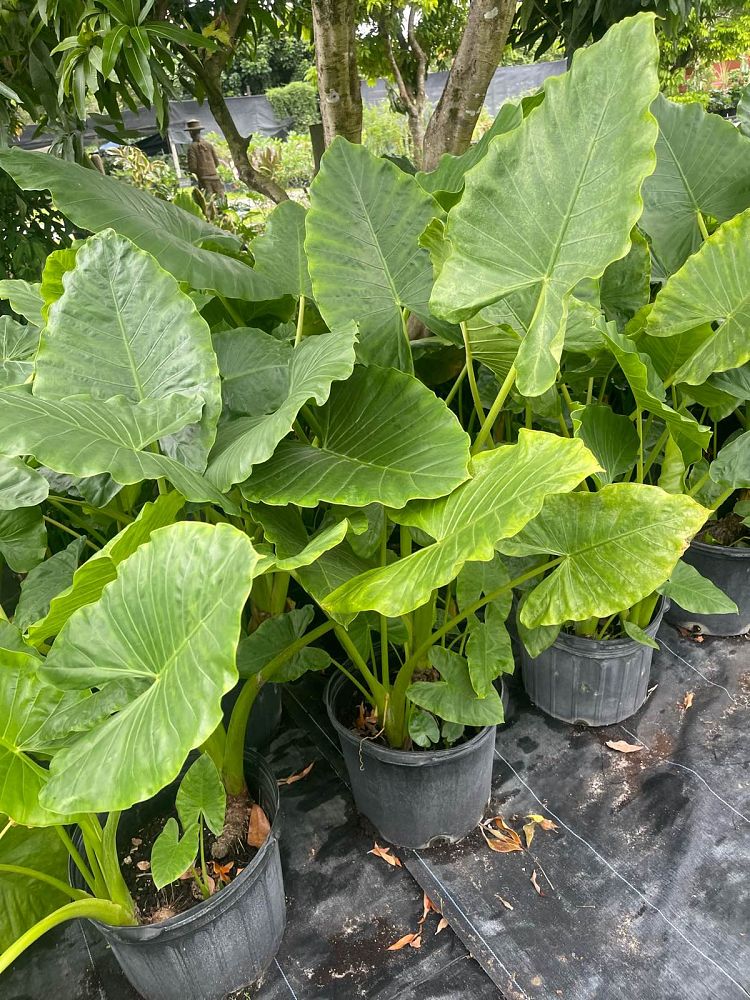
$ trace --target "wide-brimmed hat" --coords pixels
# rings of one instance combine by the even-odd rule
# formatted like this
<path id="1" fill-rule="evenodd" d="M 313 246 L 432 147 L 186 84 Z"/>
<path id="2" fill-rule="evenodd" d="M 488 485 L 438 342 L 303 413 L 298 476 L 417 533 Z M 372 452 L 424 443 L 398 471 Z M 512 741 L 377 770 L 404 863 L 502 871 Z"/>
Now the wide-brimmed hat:
<path id="1" fill-rule="evenodd" d="M 189 119 L 186 123 L 185 127 L 187 131 L 200 131 L 204 129 L 201 123 L 198 119 Z"/>

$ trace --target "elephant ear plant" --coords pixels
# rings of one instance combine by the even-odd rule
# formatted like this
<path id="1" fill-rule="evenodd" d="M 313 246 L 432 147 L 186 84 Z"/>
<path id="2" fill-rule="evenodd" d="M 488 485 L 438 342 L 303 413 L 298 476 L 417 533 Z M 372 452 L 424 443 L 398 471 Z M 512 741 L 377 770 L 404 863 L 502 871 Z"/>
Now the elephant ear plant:
<path id="1" fill-rule="evenodd" d="M 190 751 L 209 740 L 221 721 L 221 698 L 237 681 L 235 655 L 244 604 L 263 561 L 244 534 L 233 527 L 184 522 L 156 530 L 149 539 L 117 566 L 114 576 L 95 601 L 75 610 L 64 624 L 44 658 L 9 621 L 0 625 L 0 769 L 3 778 L 0 810 L 9 819 L 0 843 L 0 871 L 12 887 L 3 915 L 3 941 L 16 937 L 0 957 L 1 970 L 49 928 L 74 917 L 90 917 L 115 926 L 138 923 L 137 908 L 125 885 L 116 848 L 117 825 L 122 811 L 157 794 L 177 777 Z M 45 852 L 56 835 L 65 846 L 87 887 L 75 890 L 49 869 Z M 205 815 L 212 827 L 219 824 L 219 803 L 194 805 L 190 816 Z M 83 852 L 79 853 L 66 828 L 75 823 L 82 833 Z M 36 890 L 26 893 L 30 879 L 47 887 L 49 900 Z M 69 901 L 53 909 L 55 901 L 65 898 Z"/>

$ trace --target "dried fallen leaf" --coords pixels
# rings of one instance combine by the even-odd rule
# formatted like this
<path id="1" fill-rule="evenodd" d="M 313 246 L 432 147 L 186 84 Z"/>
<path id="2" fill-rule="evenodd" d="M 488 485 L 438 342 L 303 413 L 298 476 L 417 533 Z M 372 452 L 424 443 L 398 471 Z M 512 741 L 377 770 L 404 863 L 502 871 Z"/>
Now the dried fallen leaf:
<path id="1" fill-rule="evenodd" d="M 694 691 L 688 691 L 685 695 L 679 707 L 684 712 L 691 708 L 693 704 L 694 696 Z"/>
<path id="2" fill-rule="evenodd" d="M 527 849 L 529 849 L 531 846 L 535 831 L 535 825 L 534 821 L 524 825 L 523 830 L 525 836 Z"/>
<path id="3" fill-rule="evenodd" d="M 228 884 L 231 880 L 230 873 L 235 864 L 231 861 L 224 865 L 216 861 L 212 862 L 213 870 L 213 875 L 217 878 L 224 884 Z"/>
<path id="4" fill-rule="evenodd" d="M 534 870 L 530 880 L 535 890 L 539 896 L 544 896 L 545 894 L 539 885 L 537 879 L 537 875 L 536 870 Z"/>
<path id="5" fill-rule="evenodd" d="M 144 872 L 149 870 L 151 866 L 150 867 L 150 862 L 144 860 L 136 863 L 136 867 L 141 871 Z"/>
<path id="6" fill-rule="evenodd" d="M 438 934 L 447 927 L 449 926 L 447 919 L 442 915 L 437 927 L 435 933 Z"/>
<path id="7" fill-rule="evenodd" d="M 389 946 L 387 950 L 397 951 L 402 949 L 413 942 L 417 938 L 421 936 L 416 933 L 409 933 L 402 937 L 393 944 Z M 420 947 L 421 943 L 415 947 Z"/>
<path id="8" fill-rule="evenodd" d="M 314 761 L 313 761 L 300 771 L 285 778 L 278 779 L 277 783 L 279 786 L 290 785 L 300 781 L 308 775 L 314 766 Z"/>
<path id="9" fill-rule="evenodd" d="M 388 864 L 394 867 L 402 867 L 402 863 L 399 858 L 392 854 L 390 849 L 382 847 L 375 841 L 373 849 L 367 852 L 368 854 L 372 854 L 380 858 Z"/>
<path id="10" fill-rule="evenodd" d="M 611 749 L 623 753 L 632 753 L 640 751 L 645 748 L 640 744 L 632 744 L 620 739 L 619 741 L 607 741 L 606 746 Z"/>
<path id="11" fill-rule="evenodd" d="M 499 853 L 510 853 L 524 850 L 519 836 L 513 831 L 513 837 L 507 834 L 484 826 L 479 826 L 482 834 L 489 848 L 493 851 Z"/>
<path id="12" fill-rule="evenodd" d="M 409 943 L 409 947 L 417 949 L 421 948 L 422 942 L 421 933 L 417 933 Z"/>
<path id="13" fill-rule="evenodd" d="M 558 825 L 551 820 L 539 814 L 528 814 L 526 818 L 537 824 L 545 831 L 555 831 L 558 829 Z"/>
<path id="14" fill-rule="evenodd" d="M 511 911 L 514 909 L 513 905 L 502 897 L 496 893 L 496 897 L 506 909 Z"/>
<path id="15" fill-rule="evenodd" d="M 425 892 L 423 895 L 423 912 L 422 916 L 418 922 L 420 926 L 424 923 L 427 917 L 430 912 L 441 913 L 429 898 Z"/>
<path id="16" fill-rule="evenodd" d="M 263 809 L 256 803 L 251 807 L 247 834 L 246 840 L 249 846 L 259 848 L 264 844 L 270 832 L 270 823 Z"/>

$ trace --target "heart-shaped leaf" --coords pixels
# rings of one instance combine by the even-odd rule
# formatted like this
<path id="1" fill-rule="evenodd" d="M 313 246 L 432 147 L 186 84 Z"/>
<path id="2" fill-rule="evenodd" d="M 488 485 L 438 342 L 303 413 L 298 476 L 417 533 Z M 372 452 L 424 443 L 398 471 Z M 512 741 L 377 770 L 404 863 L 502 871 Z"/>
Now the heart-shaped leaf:
<path id="1" fill-rule="evenodd" d="M 253 241 L 252 249 L 255 260 L 255 271 L 281 286 L 285 293 L 309 298 L 313 296 L 304 245 L 306 210 L 299 202 L 288 200 L 276 206 L 267 219 L 264 232 Z"/>
<path id="2" fill-rule="evenodd" d="M 46 478 L 19 458 L 13 458 L 0 454 L 0 510 L 13 510 L 20 507 L 28 507 L 37 505 L 45 500 L 49 492 L 49 488 Z"/>
<path id="3" fill-rule="evenodd" d="M 643 213 L 639 223 L 651 239 L 651 250 L 658 270 L 664 278 L 677 271 L 702 242 L 699 212 L 724 222 L 750 206 L 750 177 L 747 166 L 750 155 L 750 140 L 729 122 L 718 115 L 706 113 L 698 103 L 675 104 L 660 94 L 651 109 L 659 124 L 659 134 L 656 145 L 656 169 L 643 185 Z"/>
<path id="4" fill-rule="evenodd" d="M 687 496 L 669 494 L 657 487 L 633 483 L 607 485 L 596 493 L 578 492 L 551 496 L 546 500 L 541 513 L 514 538 L 499 543 L 499 550 L 509 555 L 549 555 L 561 557 L 562 562 L 528 593 L 520 614 L 522 622 L 528 627 L 605 617 L 627 609 L 653 592 L 669 578 L 678 559 L 707 517 L 708 511 Z"/>
<path id="5" fill-rule="evenodd" d="M 224 826 L 226 807 L 226 792 L 217 768 L 212 758 L 203 752 L 188 769 L 180 784 L 176 797 L 175 805 L 184 830 L 203 821 L 216 836 L 220 836 Z"/>
<path id="6" fill-rule="evenodd" d="M 24 507 L 13 510 L 0 510 L 0 555 L 12 571 L 19 573 L 25 573 L 31 570 L 43 560 L 47 545 L 46 530 L 40 507 Z"/>
<path id="7" fill-rule="evenodd" d="M 318 410 L 319 448 L 296 441 L 281 442 L 270 461 L 256 468 L 241 490 L 248 501 L 261 500 L 267 504 L 294 504 L 310 508 L 322 500 L 338 504 L 362 506 L 375 502 L 399 508 L 411 499 L 443 496 L 468 477 L 469 439 L 452 413 L 434 393 L 410 375 L 391 369 L 357 366 L 348 381 L 334 385 L 327 403 Z"/>
<path id="8" fill-rule="evenodd" d="M 628 253 L 630 234 L 641 212 L 640 185 L 653 168 L 657 125 L 648 109 L 659 90 L 657 74 L 658 52 L 652 15 L 643 13 L 615 24 L 600 42 L 576 52 L 569 72 L 546 80 L 544 101 L 516 129 L 494 138 L 484 159 L 466 175 L 464 196 L 448 215 L 447 235 L 453 249 L 435 284 L 431 304 L 434 312 L 450 321 L 466 320 L 483 306 L 515 293 L 523 293 L 524 338 L 516 361 L 519 390 L 526 396 L 540 395 L 554 383 L 564 342 L 568 294 L 581 279 L 599 277 L 610 263 Z M 611 197 L 613 178 L 617 178 L 618 198 Z"/>
<path id="9" fill-rule="evenodd" d="M 240 676 L 246 678 L 257 674 L 294 641 L 304 635 L 313 619 L 314 613 L 312 606 L 308 605 L 285 614 L 266 619 L 255 631 L 240 642 L 237 655 L 237 665 Z M 280 683 L 289 682 L 297 679 L 309 670 L 324 670 L 331 664 L 331 656 L 324 650 L 306 646 L 291 657 L 282 667 L 275 671 L 269 680 Z"/>
<path id="10" fill-rule="evenodd" d="M 188 466 L 202 472 L 213 440 L 221 407 L 219 373 L 208 326 L 172 275 L 162 269 L 154 258 L 111 230 L 106 230 L 86 240 L 77 250 L 73 269 L 65 274 L 63 295 L 51 306 L 37 354 L 33 392 L 47 400 L 59 400 L 79 393 L 105 399 L 120 395 L 133 402 L 162 398 L 176 392 L 193 393 L 204 402 L 199 424 L 182 429 L 165 443 L 165 450 Z"/>
<path id="11" fill-rule="evenodd" d="M 669 579 L 658 588 L 659 592 L 677 603 L 686 611 L 702 614 L 716 614 L 739 613 L 735 602 L 710 580 L 704 577 L 690 564 L 680 560 L 675 566 Z"/>
<path id="12" fill-rule="evenodd" d="M 473 689 L 466 660 L 457 654 L 441 647 L 432 647 L 429 656 L 431 665 L 437 669 L 441 677 L 440 681 L 421 681 L 411 684 L 407 690 L 407 697 L 415 704 L 448 722 L 479 727 L 496 725 L 505 722 L 502 700 L 492 684 L 484 697 L 478 697 Z"/>
<path id="13" fill-rule="evenodd" d="M 159 889 L 178 879 L 195 861 L 198 848 L 198 827 L 197 823 L 187 828 L 185 834 L 180 838 L 178 825 L 175 817 L 170 817 L 153 844 L 150 861 L 152 875 L 155 887 Z"/>
<path id="14" fill-rule="evenodd" d="M 221 698 L 238 681 L 235 658 L 243 608 L 261 560 L 245 535 L 227 524 L 212 525 L 183 521 L 157 531 L 117 568 L 117 579 L 108 585 L 97 602 L 81 608 L 66 622 L 41 670 L 45 680 L 65 690 L 88 690 L 121 680 L 127 687 L 128 700 L 120 710 L 58 752 L 53 759 L 42 802 L 55 810 L 95 812 L 124 809 L 153 795 L 176 777 L 190 750 L 206 741 L 222 719 Z"/>
<path id="15" fill-rule="evenodd" d="M 22 325 L 8 316 L 0 316 L 0 389 L 12 385 L 23 384 L 32 375 L 34 368 L 34 357 L 39 341 L 39 329 L 34 326 Z"/>

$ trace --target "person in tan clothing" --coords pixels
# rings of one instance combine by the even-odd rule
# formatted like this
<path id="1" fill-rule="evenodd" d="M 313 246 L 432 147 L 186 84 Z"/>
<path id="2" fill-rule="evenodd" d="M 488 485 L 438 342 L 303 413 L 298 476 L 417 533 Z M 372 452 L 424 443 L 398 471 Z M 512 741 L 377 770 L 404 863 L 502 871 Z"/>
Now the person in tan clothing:
<path id="1" fill-rule="evenodd" d="M 186 123 L 186 128 L 190 135 L 192 140 L 187 150 L 187 164 L 189 172 L 196 176 L 200 188 L 208 196 L 214 195 L 220 200 L 224 200 L 225 190 L 217 170 L 219 158 L 213 145 L 206 140 L 201 138 L 202 127 L 197 119 L 191 119 Z"/>

